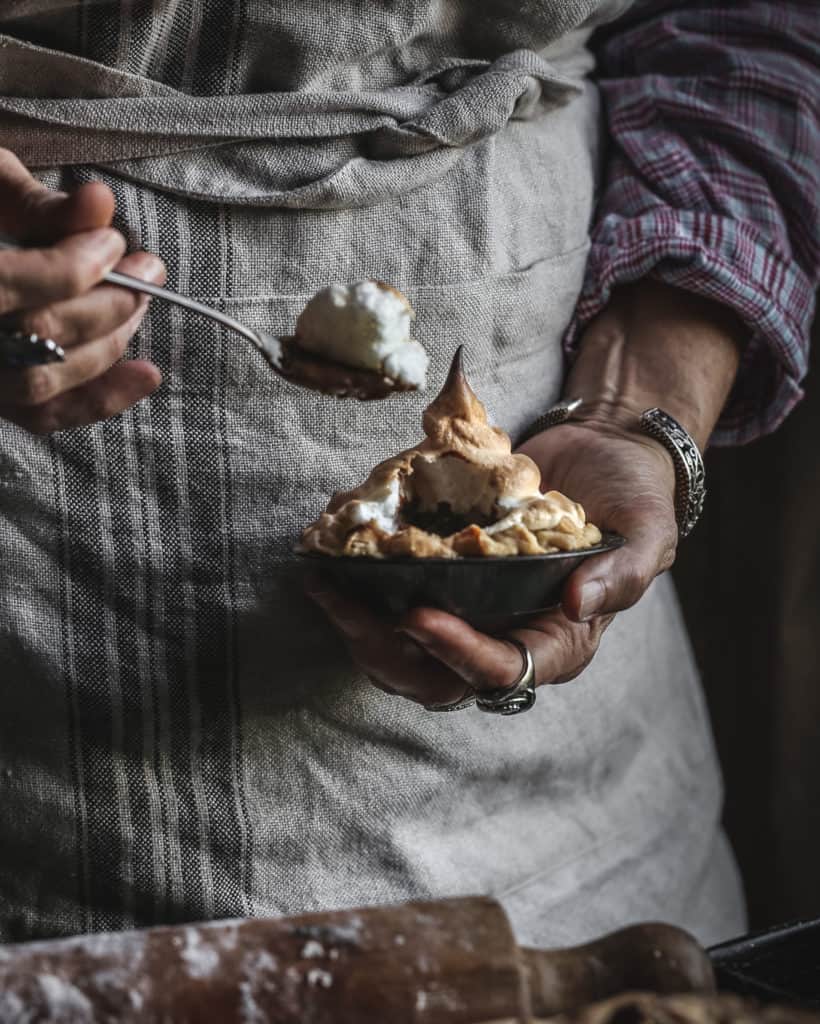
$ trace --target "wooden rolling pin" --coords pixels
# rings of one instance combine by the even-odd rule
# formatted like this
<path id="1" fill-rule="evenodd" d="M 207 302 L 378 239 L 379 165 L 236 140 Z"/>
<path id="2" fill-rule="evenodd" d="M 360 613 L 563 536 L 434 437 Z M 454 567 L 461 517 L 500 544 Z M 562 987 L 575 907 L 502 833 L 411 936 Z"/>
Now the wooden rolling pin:
<path id="1" fill-rule="evenodd" d="M 661 992 L 712 991 L 714 984 L 710 961 L 697 942 L 682 930 L 663 924 L 638 924 L 581 947 L 547 951 L 518 948 L 503 908 L 490 898 L 467 898 L 303 915 L 293 918 L 229 921 L 92 936 L 0 947 L 0 1024 L 115 1022 L 183 1022 L 187 1024 L 468 1024 L 505 1018 L 521 1021 L 565 1011 L 627 989 Z"/>

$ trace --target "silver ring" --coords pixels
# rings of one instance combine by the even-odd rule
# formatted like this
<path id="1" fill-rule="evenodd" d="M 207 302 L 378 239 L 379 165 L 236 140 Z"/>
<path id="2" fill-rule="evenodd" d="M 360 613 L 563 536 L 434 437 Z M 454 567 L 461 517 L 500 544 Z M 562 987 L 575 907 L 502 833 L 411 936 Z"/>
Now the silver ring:
<path id="1" fill-rule="evenodd" d="M 504 638 L 517 647 L 521 653 L 523 661 L 522 671 L 511 687 L 500 688 L 488 691 L 482 691 L 476 695 L 476 704 L 480 711 L 504 715 L 514 715 L 531 709 L 536 701 L 534 660 L 531 653 L 525 644 L 513 637 L 508 636 Z"/>
<path id="2" fill-rule="evenodd" d="M 456 701 L 446 704 L 437 704 L 425 705 L 426 711 L 439 712 L 449 712 L 462 710 L 473 706 L 476 702 L 476 698 L 474 693 L 469 688 L 466 693 Z"/>
<path id="3" fill-rule="evenodd" d="M 64 349 L 51 338 L 43 338 L 36 334 L 15 330 L 0 329 L 0 369 L 17 370 L 54 362 L 63 362 L 66 358 Z"/>

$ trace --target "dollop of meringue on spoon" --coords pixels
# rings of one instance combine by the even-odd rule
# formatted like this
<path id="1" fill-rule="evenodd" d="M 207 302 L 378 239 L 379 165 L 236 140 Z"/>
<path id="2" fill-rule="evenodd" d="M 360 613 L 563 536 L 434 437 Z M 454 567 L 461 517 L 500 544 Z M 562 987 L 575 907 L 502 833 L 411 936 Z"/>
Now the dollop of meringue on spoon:
<path id="1" fill-rule="evenodd" d="M 602 539 L 598 528 L 586 522 L 583 508 L 556 490 L 541 494 L 541 474 L 535 463 L 525 454 L 512 454 L 510 439 L 503 430 L 489 425 L 485 409 L 468 384 L 462 368 L 462 348 L 457 349 L 445 386 L 423 415 L 425 438 L 419 445 L 377 465 L 363 484 L 353 490 L 336 494 L 318 520 L 305 529 L 300 542 L 302 551 L 334 555 L 360 555 L 374 557 L 433 557 L 504 556 L 578 550 L 596 545 Z"/>
<path id="2" fill-rule="evenodd" d="M 429 360 L 425 348 L 410 337 L 410 326 L 415 314 L 408 300 L 400 291 L 382 282 L 367 280 L 348 285 L 333 284 L 319 291 L 308 303 L 298 318 L 294 336 L 282 340 L 284 374 L 294 381 L 339 397 L 379 398 L 396 391 L 424 390 Z"/>

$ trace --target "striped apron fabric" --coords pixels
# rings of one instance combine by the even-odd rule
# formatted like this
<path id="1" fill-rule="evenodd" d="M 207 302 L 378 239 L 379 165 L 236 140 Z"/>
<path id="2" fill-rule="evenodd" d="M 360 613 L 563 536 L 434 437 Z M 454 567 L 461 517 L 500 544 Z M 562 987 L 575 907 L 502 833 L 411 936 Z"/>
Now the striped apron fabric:
<path id="1" fill-rule="evenodd" d="M 375 690 L 357 673 L 326 623 L 302 596 L 293 542 L 334 491 L 360 481 L 375 462 L 418 440 L 424 395 L 360 404 L 303 392 L 272 376 L 252 348 L 210 322 L 155 301 L 130 353 L 157 362 L 165 382 L 152 398 L 107 423 L 42 438 L 0 422 L 0 941 L 208 918 L 279 913 L 453 894 L 492 892 L 504 901 L 524 942 L 569 943 L 637 918 L 663 918 L 689 926 L 707 941 L 742 930 L 742 903 L 733 862 L 719 827 L 721 788 L 702 697 L 671 584 L 661 578 L 637 607 L 617 618 L 592 666 L 571 686 L 542 690 L 535 711 L 516 720 L 470 713 L 437 716 Z M 168 0 L 19 0 L 0 12 L 0 139 L 56 188 L 100 178 L 115 191 L 118 225 L 132 245 L 158 252 L 169 266 L 168 285 L 270 331 L 287 332 L 310 294 L 330 282 L 379 277 L 405 290 L 417 311 L 416 334 L 431 354 L 431 380 L 441 380 L 456 346 L 464 341 L 470 379 L 498 424 L 515 435 L 559 395 L 562 376 L 560 341 L 582 283 L 599 158 L 598 108 L 585 41 L 594 25 L 629 5 L 588 0 L 485 0 L 477 16 L 473 0 L 375 5 L 355 0 Z"/>

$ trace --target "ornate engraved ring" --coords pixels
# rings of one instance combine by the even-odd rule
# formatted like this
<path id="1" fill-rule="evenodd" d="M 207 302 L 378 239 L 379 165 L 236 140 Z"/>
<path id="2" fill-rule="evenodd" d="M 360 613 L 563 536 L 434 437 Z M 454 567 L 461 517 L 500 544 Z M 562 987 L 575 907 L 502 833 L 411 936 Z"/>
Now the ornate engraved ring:
<path id="1" fill-rule="evenodd" d="M 523 661 L 522 671 L 512 686 L 488 691 L 482 691 L 476 695 L 476 705 L 481 711 L 504 715 L 514 715 L 531 709 L 536 702 L 534 661 L 531 653 L 525 644 L 513 637 L 505 637 L 509 642 L 516 646 L 521 653 Z"/>

